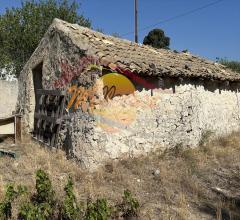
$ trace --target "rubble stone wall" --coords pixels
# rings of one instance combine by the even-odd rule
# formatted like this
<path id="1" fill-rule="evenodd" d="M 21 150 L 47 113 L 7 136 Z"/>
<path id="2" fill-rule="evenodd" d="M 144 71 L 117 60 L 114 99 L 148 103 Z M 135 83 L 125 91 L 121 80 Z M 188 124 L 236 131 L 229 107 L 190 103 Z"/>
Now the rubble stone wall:
<path id="1" fill-rule="evenodd" d="M 90 145 L 86 146 L 82 145 L 81 151 L 74 149 L 75 155 L 83 160 L 84 164 L 90 167 L 95 167 L 103 163 L 107 160 L 116 159 L 123 157 L 133 157 L 138 155 L 145 154 L 153 150 L 159 149 L 163 150 L 170 147 L 178 146 L 183 146 L 196 147 L 205 132 L 211 131 L 217 136 L 225 135 L 234 131 L 240 130 L 240 111 L 239 104 L 240 96 L 239 92 L 235 91 L 212 88 L 213 91 L 207 89 L 204 85 L 192 83 L 178 85 L 174 88 L 175 92 L 169 90 L 155 89 L 151 94 L 151 91 L 144 90 L 140 92 L 138 91 L 133 95 L 117 97 L 110 101 L 103 106 L 98 106 L 98 108 L 106 112 L 105 118 L 99 118 L 97 113 L 95 116 L 95 124 L 94 129 L 91 134 L 86 134 Z M 113 114 L 115 114 L 115 124 L 113 121 Z"/>

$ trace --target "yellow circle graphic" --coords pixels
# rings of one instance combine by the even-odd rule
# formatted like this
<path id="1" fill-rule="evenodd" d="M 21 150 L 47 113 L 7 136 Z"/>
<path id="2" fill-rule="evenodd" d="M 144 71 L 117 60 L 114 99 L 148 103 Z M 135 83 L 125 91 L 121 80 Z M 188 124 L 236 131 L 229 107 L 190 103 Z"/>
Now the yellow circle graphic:
<path id="1" fill-rule="evenodd" d="M 107 98 L 113 98 L 114 96 L 127 95 L 134 93 L 135 89 L 135 87 L 131 81 L 125 76 L 121 74 L 117 73 L 109 73 L 107 74 L 102 76 L 101 79 L 103 82 L 103 87 L 104 85 L 103 91 L 104 97 Z"/>
<path id="2" fill-rule="evenodd" d="M 101 120 L 97 124 L 104 130 L 113 133 L 118 131 L 122 129 L 125 129 L 135 120 L 136 116 L 135 108 L 131 106 L 122 106 L 115 103 L 112 107 L 112 104 L 104 106 L 100 109 L 95 109 L 94 114 L 98 116 Z M 125 76 L 121 74 L 115 72 L 111 72 L 101 76 L 101 80 L 103 84 L 103 94 L 105 99 L 111 99 L 117 96 L 128 95 L 134 93 L 136 89 L 132 82 Z"/>

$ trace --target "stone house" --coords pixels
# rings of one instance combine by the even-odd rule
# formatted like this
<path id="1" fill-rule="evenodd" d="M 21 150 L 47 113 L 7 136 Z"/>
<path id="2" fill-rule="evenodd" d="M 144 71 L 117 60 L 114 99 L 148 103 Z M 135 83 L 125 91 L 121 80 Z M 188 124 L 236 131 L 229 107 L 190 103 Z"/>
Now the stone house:
<path id="1" fill-rule="evenodd" d="M 102 164 L 106 161 L 123 157 L 131 157 L 146 153 L 159 148 L 163 150 L 178 145 L 193 147 L 197 146 L 204 132 L 209 130 L 218 135 L 223 135 L 239 129 L 240 125 L 239 91 L 240 85 L 240 75 L 217 63 L 186 53 L 154 48 L 105 35 L 86 28 L 57 19 L 55 19 L 21 73 L 19 80 L 19 94 L 17 112 L 22 114 L 22 127 L 26 136 L 30 134 L 40 141 L 55 147 L 64 149 L 68 155 L 73 156 L 84 166 L 93 168 Z"/>

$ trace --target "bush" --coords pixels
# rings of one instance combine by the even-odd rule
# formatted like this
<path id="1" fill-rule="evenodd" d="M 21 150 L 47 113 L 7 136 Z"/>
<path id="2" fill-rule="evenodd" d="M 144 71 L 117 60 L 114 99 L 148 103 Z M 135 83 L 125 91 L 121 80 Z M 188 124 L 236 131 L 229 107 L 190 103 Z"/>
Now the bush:
<path id="1" fill-rule="evenodd" d="M 59 219 L 66 220 L 75 220 L 79 219 L 90 220 L 105 220 L 119 216 L 124 219 L 128 219 L 130 217 L 136 217 L 138 213 L 139 204 L 137 200 L 134 198 L 129 190 L 124 191 L 124 195 L 121 204 L 118 204 L 112 207 L 109 206 L 106 198 L 98 199 L 93 203 L 89 198 L 85 209 L 81 210 L 78 204 L 73 188 L 73 181 L 70 176 L 65 187 L 64 186 L 65 196 L 63 203 L 55 198 L 55 193 L 52 187 L 52 184 L 48 176 L 42 169 L 36 171 L 36 193 L 31 196 L 27 193 L 27 188 L 19 185 L 16 190 L 13 185 L 8 185 L 6 191 L 4 199 L 0 204 L 0 220 L 8 220 L 12 218 L 12 204 L 17 197 L 25 193 L 27 196 L 27 200 L 21 204 L 20 208 L 18 211 L 18 220 L 55 220 Z"/>
<path id="2" fill-rule="evenodd" d="M 42 203 L 46 202 L 50 203 L 54 202 L 54 191 L 53 191 L 51 182 L 48 176 L 44 171 L 40 169 L 36 173 L 36 189 L 37 193 L 36 196 L 36 200 L 38 203 Z"/>
<path id="3" fill-rule="evenodd" d="M 19 219 L 24 220 L 36 220 L 34 219 L 43 220 L 52 219 L 53 211 L 55 207 L 56 203 L 55 199 L 54 198 L 54 191 L 53 191 L 51 182 L 48 176 L 44 171 L 40 169 L 36 173 L 36 194 L 31 198 L 30 202 L 28 202 L 22 205 L 19 212 Z"/>
<path id="4" fill-rule="evenodd" d="M 109 216 L 110 218 L 111 212 L 111 208 L 108 207 L 107 200 L 105 199 L 97 199 L 95 203 L 92 203 L 89 199 L 87 206 L 87 208 L 85 216 L 85 220 L 107 220 Z"/>
<path id="5" fill-rule="evenodd" d="M 2 203 L 0 203 L 0 214 L 1 218 L 6 219 L 10 219 L 12 216 L 12 203 L 14 199 L 15 198 L 17 193 L 16 192 L 13 185 L 8 185 L 6 190 L 5 197 Z"/>
<path id="6" fill-rule="evenodd" d="M 63 208 L 63 218 L 67 220 L 73 220 L 78 219 L 81 213 L 80 209 L 77 204 L 76 200 L 76 196 L 74 195 L 73 188 L 73 182 L 71 177 L 69 177 L 67 184 L 64 189 L 65 193 L 66 193 L 66 197 L 64 201 Z"/>
<path id="7" fill-rule="evenodd" d="M 33 204 L 35 203 L 30 202 L 29 203 L 23 204 L 23 205 L 20 209 L 18 217 L 18 219 L 23 220 L 43 220 L 52 219 L 51 217 L 52 211 L 52 207 L 47 203 Z"/>
<path id="8" fill-rule="evenodd" d="M 124 192 L 123 203 L 125 205 L 124 208 L 124 216 L 137 216 L 139 205 L 139 203 L 136 198 L 134 198 L 129 190 L 125 190 Z"/>
<path id="9" fill-rule="evenodd" d="M 115 210 L 115 217 L 120 217 L 126 219 L 133 217 L 137 217 L 138 216 L 139 208 L 139 203 L 136 198 L 134 198 L 129 190 L 125 190 L 124 193 L 124 195 L 122 199 L 122 203 L 121 203 L 116 206 L 117 210 Z"/>
<path id="10" fill-rule="evenodd" d="M 11 184 L 7 186 L 5 195 L 3 200 L 0 204 L 0 218 L 4 220 L 6 219 L 10 219 L 12 216 L 12 202 L 20 195 L 21 195 L 27 191 L 26 188 L 26 187 L 19 185 L 17 188 L 17 190 L 14 189 L 14 185 L 12 184 Z"/>

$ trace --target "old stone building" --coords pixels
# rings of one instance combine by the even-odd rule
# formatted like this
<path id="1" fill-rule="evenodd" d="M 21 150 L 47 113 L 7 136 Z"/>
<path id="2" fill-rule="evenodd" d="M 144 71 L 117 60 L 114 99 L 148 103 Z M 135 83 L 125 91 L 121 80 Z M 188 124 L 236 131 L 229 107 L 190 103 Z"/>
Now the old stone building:
<path id="1" fill-rule="evenodd" d="M 217 63 L 186 53 L 180 53 L 161 49 L 157 50 L 147 46 L 137 44 L 129 41 L 108 36 L 80 26 L 55 19 L 21 73 L 19 81 L 19 99 L 17 111 L 23 115 L 22 126 L 25 134 L 30 134 L 40 141 L 55 147 L 64 149 L 68 154 L 77 158 L 81 164 L 87 167 L 95 167 L 104 163 L 105 161 L 122 157 L 136 156 L 159 148 L 163 149 L 180 145 L 193 147 L 198 145 L 203 133 L 209 130 L 220 136 L 239 129 L 240 125 L 239 90 L 240 75 Z"/>

